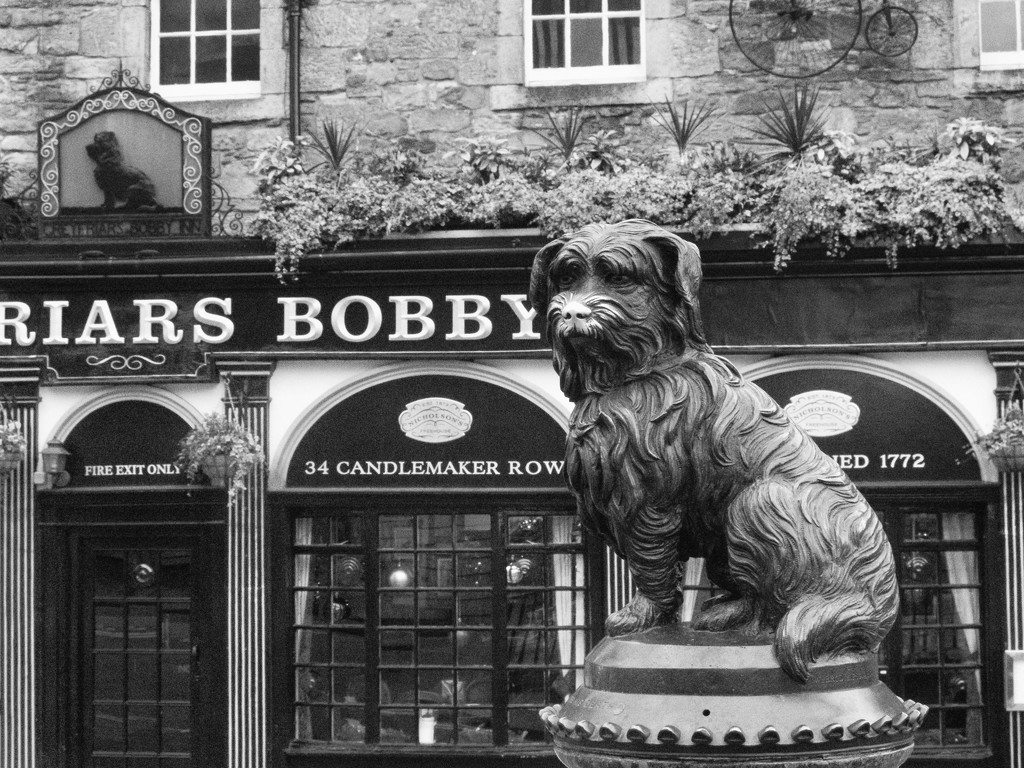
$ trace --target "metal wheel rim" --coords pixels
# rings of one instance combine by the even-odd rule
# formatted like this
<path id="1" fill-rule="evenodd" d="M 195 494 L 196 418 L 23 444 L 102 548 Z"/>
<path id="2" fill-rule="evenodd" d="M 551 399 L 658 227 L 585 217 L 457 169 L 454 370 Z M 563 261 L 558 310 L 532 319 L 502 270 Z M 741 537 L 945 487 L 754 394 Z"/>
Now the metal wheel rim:
<path id="1" fill-rule="evenodd" d="M 865 27 L 865 38 L 870 49 L 881 56 L 894 57 L 907 53 L 913 46 L 918 36 L 918 24 L 913 14 L 908 10 L 894 5 L 877 11 L 870 16 Z M 886 9 L 889 13 L 891 21 L 887 22 L 885 18 Z M 888 32 L 885 26 L 889 26 Z"/>
<path id="2" fill-rule="evenodd" d="M 791 12 L 797 12 L 803 9 L 811 11 L 812 18 L 789 19 L 790 30 L 785 30 L 786 22 L 781 4 L 774 12 L 780 18 L 776 24 L 770 14 L 766 14 L 766 26 L 768 31 L 761 41 L 743 39 L 737 29 L 743 22 L 744 15 L 749 11 L 750 0 L 730 0 L 729 17 L 733 37 L 742 54 L 758 69 L 781 77 L 793 79 L 811 77 L 828 71 L 843 61 L 856 44 L 863 16 L 861 0 L 852 0 L 848 24 L 851 33 L 842 41 L 842 45 L 827 56 L 819 59 L 816 65 L 804 65 L 808 60 L 805 54 L 793 53 L 793 59 L 798 64 L 790 66 L 779 66 L 774 62 L 770 64 L 751 50 L 755 45 L 772 46 L 774 61 L 775 46 L 793 40 L 795 45 L 812 41 L 811 35 L 822 30 L 824 22 L 813 20 L 813 13 L 818 10 L 828 12 L 835 4 L 824 0 L 789 0 Z"/>

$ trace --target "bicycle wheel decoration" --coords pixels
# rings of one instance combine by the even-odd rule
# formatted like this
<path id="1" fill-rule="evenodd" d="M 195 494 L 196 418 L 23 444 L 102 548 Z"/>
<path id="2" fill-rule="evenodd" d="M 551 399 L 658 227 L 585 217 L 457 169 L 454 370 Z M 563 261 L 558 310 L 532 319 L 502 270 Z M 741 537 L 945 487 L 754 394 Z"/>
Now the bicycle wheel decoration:
<path id="1" fill-rule="evenodd" d="M 810 77 L 828 71 L 845 58 L 853 47 L 860 33 L 862 17 L 861 0 L 730 0 L 729 18 L 734 39 L 744 56 L 761 70 L 781 77 L 794 78 Z"/>
<path id="2" fill-rule="evenodd" d="M 916 41 L 918 34 L 918 24 L 913 14 L 906 9 L 886 4 L 869 17 L 865 30 L 865 37 L 868 45 L 871 50 L 885 57 L 896 57 L 909 51 Z"/>

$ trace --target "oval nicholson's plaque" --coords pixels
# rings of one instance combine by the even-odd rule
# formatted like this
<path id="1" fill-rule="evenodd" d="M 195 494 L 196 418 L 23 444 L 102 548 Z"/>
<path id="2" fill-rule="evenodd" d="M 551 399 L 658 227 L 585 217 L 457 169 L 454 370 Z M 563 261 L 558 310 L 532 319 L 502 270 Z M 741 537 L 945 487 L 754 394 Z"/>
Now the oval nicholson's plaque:
<path id="1" fill-rule="evenodd" d="M 827 390 L 814 390 L 793 396 L 785 409 L 788 415 L 812 437 L 828 437 L 850 431 L 857 423 L 860 417 L 860 408 L 852 400 L 850 396 L 839 392 Z"/>
<path id="2" fill-rule="evenodd" d="M 472 414 L 465 409 L 464 404 L 447 398 L 439 397 L 428 397 L 406 404 L 406 410 L 399 415 L 399 424 L 404 434 L 411 439 L 427 443 L 444 443 L 463 437 L 470 429 L 472 422 Z"/>

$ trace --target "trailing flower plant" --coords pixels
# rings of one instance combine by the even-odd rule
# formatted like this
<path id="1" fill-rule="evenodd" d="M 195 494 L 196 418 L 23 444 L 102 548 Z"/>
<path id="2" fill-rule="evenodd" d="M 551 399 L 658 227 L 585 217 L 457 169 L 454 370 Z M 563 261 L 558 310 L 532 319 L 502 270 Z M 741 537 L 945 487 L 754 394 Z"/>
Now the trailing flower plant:
<path id="1" fill-rule="evenodd" d="M 0 454 L 14 454 L 23 455 L 26 449 L 27 442 L 20 421 L 11 419 L 4 419 L 0 425 Z"/>
<path id="2" fill-rule="evenodd" d="M 234 418 L 217 413 L 210 413 L 180 441 L 177 463 L 186 473 L 191 482 L 195 482 L 206 465 L 220 457 L 228 457 L 228 496 L 233 498 L 236 492 L 245 488 L 245 480 L 251 470 L 264 464 L 264 456 L 259 439 L 243 425 Z"/>
<path id="3" fill-rule="evenodd" d="M 779 271 L 804 250 L 839 259 L 857 242 L 883 248 L 893 268 L 902 249 L 925 246 L 952 250 L 973 239 L 995 236 L 1024 221 L 998 172 L 998 153 L 1011 144 L 1003 131 L 974 120 L 957 120 L 921 147 L 906 145 L 860 146 L 852 134 L 827 130 L 817 90 L 801 87 L 768 101 L 758 127 L 751 130 L 755 143 L 771 147 L 760 154 L 720 142 L 696 147 L 689 141 L 711 112 L 704 106 L 688 114 L 687 163 L 629 145 L 628 136 L 606 129 L 588 131 L 591 119 L 579 108 L 547 115 L 547 127 L 537 130 L 548 145 L 538 150 L 515 149 L 505 137 L 481 137 L 459 141 L 456 148 L 427 155 L 408 145 L 381 148 L 353 157 L 349 132 L 335 131 L 344 162 L 323 164 L 323 153 L 303 139 L 295 143 L 281 140 L 261 155 L 254 170 L 260 180 L 261 206 L 251 231 L 274 245 L 279 279 L 296 277 L 304 256 L 337 248 L 355 240 L 433 229 L 535 227 L 551 238 L 586 223 L 640 217 L 702 238 L 727 225 L 749 224 L 758 242 L 770 250 Z M 303 153 L 317 153 L 307 162 Z"/>
<path id="4" fill-rule="evenodd" d="M 979 444 L 988 454 L 1016 447 L 1024 447 L 1024 412 L 1018 404 L 1008 407 L 1003 416 L 996 420 L 991 431 L 979 439 Z"/>

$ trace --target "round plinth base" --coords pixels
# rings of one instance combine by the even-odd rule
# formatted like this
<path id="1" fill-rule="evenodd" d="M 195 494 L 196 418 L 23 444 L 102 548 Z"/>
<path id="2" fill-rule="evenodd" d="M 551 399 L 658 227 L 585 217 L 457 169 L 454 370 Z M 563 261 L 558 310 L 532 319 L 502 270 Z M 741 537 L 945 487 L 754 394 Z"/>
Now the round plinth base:
<path id="1" fill-rule="evenodd" d="M 927 714 L 927 706 L 898 698 L 880 682 L 874 654 L 850 654 L 814 663 L 807 682 L 794 681 L 776 663 L 770 636 L 751 637 L 737 632 L 696 632 L 684 624 L 658 628 L 629 636 L 605 639 L 587 656 L 583 684 L 561 705 L 545 708 L 540 715 L 554 738 L 556 755 L 568 768 L 706 768 L 737 765 L 746 768 L 792 768 L 824 765 L 841 768 L 895 768 L 905 763 L 913 747 L 913 733 Z"/>
<path id="2" fill-rule="evenodd" d="M 764 754 L 745 754 L 738 752 L 720 755 L 693 755 L 685 757 L 660 758 L 655 756 L 639 755 L 604 754 L 590 750 L 585 752 L 561 747 L 556 743 L 555 752 L 560 761 L 569 768 L 792 768 L 895 768 L 904 764 L 912 752 L 913 745 L 891 745 L 874 748 L 863 747 L 854 751 L 789 753 L 771 756 Z"/>

